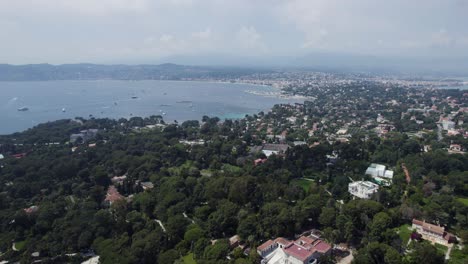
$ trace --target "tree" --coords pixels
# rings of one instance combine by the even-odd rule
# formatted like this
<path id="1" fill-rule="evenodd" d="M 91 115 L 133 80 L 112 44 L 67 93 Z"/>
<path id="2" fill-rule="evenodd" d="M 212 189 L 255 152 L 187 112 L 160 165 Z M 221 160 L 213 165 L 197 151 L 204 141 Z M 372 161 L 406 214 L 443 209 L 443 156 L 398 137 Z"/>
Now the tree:
<path id="1" fill-rule="evenodd" d="M 398 251 L 391 247 L 387 245 L 376 242 L 373 242 L 358 250 L 357 254 L 356 254 L 352 263 L 355 264 L 397 264 L 402 263 L 402 259 Z"/>
<path id="2" fill-rule="evenodd" d="M 387 213 L 383 212 L 379 212 L 379 213 L 375 215 L 369 228 L 370 232 L 369 233 L 369 237 L 371 241 L 377 241 L 381 242 L 383 233 L 389 228 L 391 223 L 391 219 L 389 215 Z"/>
<path id="3" fill-rule="evenodd" d="M 205 250 L 205 258 L 212 260 L 221 260 L 225 259 L 229 251 L 229 245 L 227 241 L 225 240 L 218 240 L 214 245 L 210 246 L 208 246 Z"/>
<path id="4" fill-rule="evenodd" d="M 324 207 L 319 217 L 319 222 L 322 226 L 327 227 L 333 227 L 335 222 L 336 216 L 336 212 L 335 208 L 331 207 L 326 207 L 325 209 Z"/>
<path id="5" fill-rule="evenodd" d="M 171 249 L 159 254 L 158 261 L 158 263 L 162 263 L 160 264 L 167 263 L 173 263 L 178 259 L 180 258 L 180 254 L 174 249 Z"/>
<path id="6" fill-rule="evenodd" d="M 427 242 L 423 241 L 423 242 L 418 243 L 414 243 L 410 244 L 413 245 L 412 251 L 408 254 L 410 262 L 416 264 L 420 263 L 429 264 L 433 264 L 444 263 L 445 258 L 443 254 L 438 251 L 436 247 L 432 245 Z"/>
<path id="7" fill-rule="evenodd" d="M 192 243 L 193 242 L 197 241 L 204 236 L 204 232 L 203 231 L 200 227 L 196 226 L 192 228 L 191 228 L 185 232 L 184 236 L 184 240 L 185 240 Z"/>

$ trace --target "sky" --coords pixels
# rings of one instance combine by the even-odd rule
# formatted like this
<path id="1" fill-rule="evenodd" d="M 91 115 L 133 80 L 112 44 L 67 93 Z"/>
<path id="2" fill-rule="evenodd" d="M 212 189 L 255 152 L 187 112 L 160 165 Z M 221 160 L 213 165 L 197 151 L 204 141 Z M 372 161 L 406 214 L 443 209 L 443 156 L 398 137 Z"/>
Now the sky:
<path id="1" fill-rule="evenodd" d="M 444 57 L 468 57 L 468 0 L 224 0 L 0 0 L 0 63 L 18 64 L 41 63 L 59 64 L 88 62 L 93 63 L 148 63 L 159 62 L 174 56 L 208 56 L 225 55 L 243 57 L 263 57 L 301 56 L 316 52 L 394 57 L 410 56 L 435 58 Z"/>

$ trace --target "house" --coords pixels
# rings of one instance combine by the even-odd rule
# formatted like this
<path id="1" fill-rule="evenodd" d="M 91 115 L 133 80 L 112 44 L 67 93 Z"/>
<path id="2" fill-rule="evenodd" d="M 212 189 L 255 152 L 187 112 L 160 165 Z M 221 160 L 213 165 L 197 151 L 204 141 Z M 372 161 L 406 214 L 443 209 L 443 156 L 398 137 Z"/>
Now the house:
<path id="1" fill-rule="evenodd" d="M 15 154 L 11 156 L 15 157 L 13 158 L 20 159 L 26 156 L 28 154 L 26 153 L 18 153 L 20 154 Z"/>
<path id="2" fill-rule="evenodd" d="M 148 181 L 149 182 L 141 182 L 140 184 L 144 191 L 145 189 L 145 191 L 148 190 L 153 189 L 154 188 L 154 184 L 153 183 Z"/>
<path id="3" fill-rule="evenodd" d="M 241 240 L 239 235 L 235 235 L 229 238 L 229 244 L 231 249 L 232 249 L 239 246 Z"/>
<path id="4" fill-rule="evenodd" d="M 267 160 L 268 159 L 263 159 L 259 158 L 259 159 L 254 160 L 254 165 L 257 166 L 266 162 Z"/>
<path id="5" fill-rule="evenodd" d="M 80 133 L 70 135 L 70 142 L 73 143 L 74 143 L 80 139 L 84 142 L 88 141 L 96 137 L 97 134 L 99 130 L 97 129 L 86 129 L 88 130 L 84 130 L 80 131 Z"/>
<path id="6" fill-rule="evenodd" d="M 23 209 L 26 214 L 31 214 L 36 213 L 39 209 L 39 207 L 34 205 L 28 208 Z"/>
<path id="7" fill-rule="evenodd" d="M 262 153 L 263 153 L 268 157 L 274 154 L 276 155 L 285 153 L 289 148 L 289 145 L 285 144 L 264 144 L 262 148 Z"/>
<path id="8" fill-rule="evenodd" d="M 456 242 L 456 238 L 453 234 L 446 232 L 444 227 L 428 223 L 413 218 L 412 223 L 412 228 L 416 230 L 418 233 L 422 235 L 422 239 L 427 240 L 433 243 L 436 243 L 441 244 L 446 246 L 450 243 Z"/>
<path id="9" fill-rule="evenodd" d="M 447 131 L 447 135 L 450 136 L 456 136 L 460 134 L 460 133 L 459 131 L 454 129 L 451 129 Z"/>
<path id="10" fill-rule="evenodd" d="M 314 264 L 318 263 L 318 259 L 323 255 L 330 255 L 332 247 L 330 245 L 319 238 L 314 236 L 302 236 L 295 241 L 290 241 L 284 238 L 280 237 L 273 240 L 268 240 L 257 248 L 257 253 L 263 258 L 261 262 L 263 264 L 290 263 L 291 264 Z"/>
<path id="11" fill-rule="evenodd" d="M 110 206 L 110 204 L 111 206 L 114 202 L 125 199 L 123 198 L 125 197 L 121 195 L 115 187 L 116 186 L 109 186 L 109 188 L 108 188 L 104 202 Z"/>
<path id="12" fill-rule="evenodd" d="M 190 146 L 200 145 L 204 145 L 205 143 L 206 142 L 202 139 L 197 139 L 199 140 L 179 140 L 179 143 Z"/>
<path id="13" fill-rule="evenodd" d="M 462 146 L 459 144 L 451 144 L 449 148 L 450 151 L 453 152 L 462 152 Z"/>
<path id="14" fill-rule="evenodd" d="M 379 185 L 369 181 L 356 181 L 348 184 L 348 192 L 352 195 L 359 198 L 366 199 L 370 199 L 371 196 L 378 191 L 379 187 Z"/>
<path id="15" fill-rule="evenodd" d="M 448 120 L 443 119 L 441 123 L 444 130 L 450 130 L 455 128 L 455 122 Z"/>
<path id="16" fill-rule="evenodd" d="M 115 185 L 122 185 L 125 180 L 126 180 L 127 176 L 125 175 L 121 176 L 113 176 L 115 177 L 111 178 L 111 182 Z"/>
<path id="17" fill-rule="evenodd" d="M 294 141 L 293 144 L 294 146 L 298 146 L 305 145 L 308 143 L 304 141 Z"/>
<path id="18" fill-rule="evenodd" d="M 385 166 L 380 164 L 372 163 L 367 169 L 365 173 L 366 175 L 370 175 L 376 182 L 382 185 L 389 186 L 392 182 L 394 172 L 390 170 L 386 170 Z"/>

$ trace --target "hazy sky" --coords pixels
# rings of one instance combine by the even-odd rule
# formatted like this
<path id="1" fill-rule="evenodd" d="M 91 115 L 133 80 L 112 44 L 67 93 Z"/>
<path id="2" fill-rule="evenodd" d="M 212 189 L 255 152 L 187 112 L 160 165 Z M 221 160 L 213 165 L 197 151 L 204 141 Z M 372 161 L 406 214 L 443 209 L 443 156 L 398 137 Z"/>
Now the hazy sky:
<path id="1" fill-rule="evenodd" d="M 71 63 L 82 62 L 105 63 L 133 63 L 157 61 L 162 58 L 174 55 L 207 54 L 224 54 L 250 56 L 292 56 L 321 51 L 384 56 L 468 56 L 468 0 L 270 0 L 31 0 L 0 0 L 0 63 L 22 64 L 27 63 Z"/>

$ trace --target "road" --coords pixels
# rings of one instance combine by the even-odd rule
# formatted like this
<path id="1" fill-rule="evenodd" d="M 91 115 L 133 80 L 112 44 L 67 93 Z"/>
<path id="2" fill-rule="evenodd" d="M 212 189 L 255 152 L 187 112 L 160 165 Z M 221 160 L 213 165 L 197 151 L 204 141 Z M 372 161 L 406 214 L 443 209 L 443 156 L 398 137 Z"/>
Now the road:
<path id="1" fill-rule="evenodd" d="M 438 130 L 437 132 L 438 136 L 438 141 L 441 141 L 443 139 L 442 132 L 442 128 L 441 124 L 437 124 Z"/>
<path id="2" fill-rule="evenodd" d="M 153 220 L 155 221 L 159 224 L 163 231 L 164 232 L 166 233 L 167 232 L 163 224 L 160 220 L 156 219 Z"/>
<path id="3" fill-rule="evenodd" d="M 344 258 L 342 258 L 339 262 L 338 260 L 337 264 L 351 264 L 351 263 L 353 260 L 354 259 L 352 250 L 350 250 L 350 254 Z"/>

